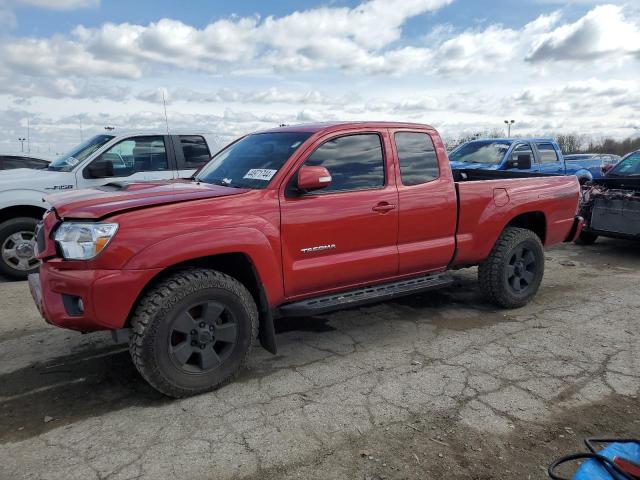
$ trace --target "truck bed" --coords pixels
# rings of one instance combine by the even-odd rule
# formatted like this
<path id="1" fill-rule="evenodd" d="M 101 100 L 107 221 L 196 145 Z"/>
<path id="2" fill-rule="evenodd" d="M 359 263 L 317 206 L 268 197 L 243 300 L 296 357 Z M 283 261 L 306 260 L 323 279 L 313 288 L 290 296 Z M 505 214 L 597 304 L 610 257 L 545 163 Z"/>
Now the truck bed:
<path id="1" fill-rule="evenodd" d="M 560 176 L 562 175 L 535 172 L 512 170 L 495 170 L 473 169 L 452 169 L 455 182 L 463 182 L 483 180 L 509 179 L 522 178 Z"/>
<path id="2" fill-rule="evenodd" d="M 544 245 L 564 242 L 573 226 L 580 192 L 578 181 L 576 176 L 544 175 L 531 173 L 515 175 L 511 172 L 503 171 L 477 171 L 473 170 L 468 178 L 455 182 L 459 207 L 454 266 L 474 265 L 486 258 L 505 225 L 510 224 L 517 226 L 520 218 L 524 224 L 537 226 Z M 491 179 L 483 178 L 488 173 Z"/>

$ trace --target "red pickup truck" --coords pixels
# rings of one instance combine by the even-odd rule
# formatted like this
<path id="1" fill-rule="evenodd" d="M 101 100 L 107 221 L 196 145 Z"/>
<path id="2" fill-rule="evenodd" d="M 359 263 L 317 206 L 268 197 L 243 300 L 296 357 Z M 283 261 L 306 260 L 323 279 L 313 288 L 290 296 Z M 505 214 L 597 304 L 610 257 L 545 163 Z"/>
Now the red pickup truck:
<path id="1" fill-rule="evenodd" d="M 576 176 L 531 177 L 507 172 L 452 171 L 441 139 L 434 128 L 420 124 L 354 122 L 284 127 L 244 136 L 218 153 L 190 180 L 110 185 L 47 197 L 53 207 L 44 216 L 37 234 L 38 257 L 43 261 L 39 273 L 29 276 L 30 289 L 43 316 L 50 324 L 80 331 L 113 330 L 116 339 L 127 333 L 133 361 L 144 378 L 158 390 L 174 398 L 210 390 L 231 379 L 245 361 L 256 338 L 268 351 L 276 352 L 273 318 L 316 314 L 450 285 L 453 280 L 445 271 L 479 264 L 479 283 L 486 299 L 507 309 L 522 306 L 535 295 L 542 279 L 544 266 L 543 246 L 573 240 L 580 233 L 581 219 L 576 214 L 580 190 Z"/>

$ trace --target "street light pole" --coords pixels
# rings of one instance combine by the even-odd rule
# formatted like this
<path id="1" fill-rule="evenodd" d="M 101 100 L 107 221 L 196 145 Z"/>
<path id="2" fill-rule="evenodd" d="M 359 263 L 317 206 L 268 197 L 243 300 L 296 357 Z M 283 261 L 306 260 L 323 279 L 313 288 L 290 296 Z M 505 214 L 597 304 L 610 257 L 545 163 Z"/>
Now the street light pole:
<path id="1" fill-rule="evenodd" d="M 504 123 L 507 124 L 508 128 L 508 138 L 510 138 L 511 134 L 511 125 L 512 125 L 516 122 L 513 120 L 504 120 Z"/>
<path id="2" fill-rule="evenodd" d="M 24 138 L 18 138 L 18 142 L 19 140 L 21 144 L 21 152 L 24 153 L 24 142 L 28 139 Z"/>

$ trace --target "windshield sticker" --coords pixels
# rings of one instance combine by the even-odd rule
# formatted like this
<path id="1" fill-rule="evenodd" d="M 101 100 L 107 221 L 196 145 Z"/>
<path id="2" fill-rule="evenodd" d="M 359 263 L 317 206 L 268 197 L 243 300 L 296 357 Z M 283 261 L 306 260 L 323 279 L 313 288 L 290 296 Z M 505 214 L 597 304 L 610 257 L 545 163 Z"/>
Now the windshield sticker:
<path id="1" fill-rule="evenodd" d="M 269 181 L 277 172 L 277 170 L 267 169 L 250 169 L 244 176 L 243 178 L 248 179 L 253 179 L 265 181 Z"/>

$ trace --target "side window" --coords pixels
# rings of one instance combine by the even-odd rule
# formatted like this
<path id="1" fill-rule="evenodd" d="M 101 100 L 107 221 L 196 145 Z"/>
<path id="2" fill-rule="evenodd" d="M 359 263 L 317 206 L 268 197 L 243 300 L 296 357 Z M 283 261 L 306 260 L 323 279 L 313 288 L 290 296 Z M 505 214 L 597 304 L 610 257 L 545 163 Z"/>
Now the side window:
<path id="1" fill-rule="evenodd" d="M 323 190 L 322 193 L 330 191 L 345 191 L 378 188 L 384 186 L 385 177 L 384 170 L 384 160 L 380 136 L 376 134 L 356 134 L 336 138 L 326 142 L 316 149 L 305 161 L 305 165 L 325 167 L 330 173 L 332 177 L 332 184 Z"/>
<path id="2" fill-rule="evenodd" d="M 409 132 L 397 132 L 395 135 L 395 140 L 400 168 L 402 183 L 407 186 L 423 184 L 438 178 L 439 174 L 439 168 L 434 145 L 432 140 L 429 135 L 425 133 Z"/>
<path id="3" fill-rule="evenodd" d="M 551 143 L 538 143 L 537 148 L 540 154 L 540 160 L 542 164 L 549 163 L 555 163 L 559 161 L 556 151 Z"/>
<path id="4" fill-rule="evenodd" d="M 180 143 L 184 156 L 185 168 L 199 168 L 205 164 L 210 160 L 211 156 L 208 146 L 205 140 L 202 136 L 188 136 L 184 135 L 179 137 Z"/>
<path id="5" fill-rule="evenodd" d="M 149 171 L 163 171 L 169 169 L 164 139 L 162 136 L 150 136 L 148 137 L 136 137 L 124 140 L 115 145 L 100 156 L 100 159 L 111 161 L 113 168 L 113 176 L 118 177 L 126 177 L 138 172 Z"/>
<path id="6" fill-rule="evenodd" d="M 525 155 L 529 155 L 530 159 L 533 164 L 534 160 L 534 156 L 530 145 L 528 144 L 518 144 L 513 150 L 512 154 L 512 158 L 515 162 L 516 161 L 518 160 L 518 156 Z"/>

